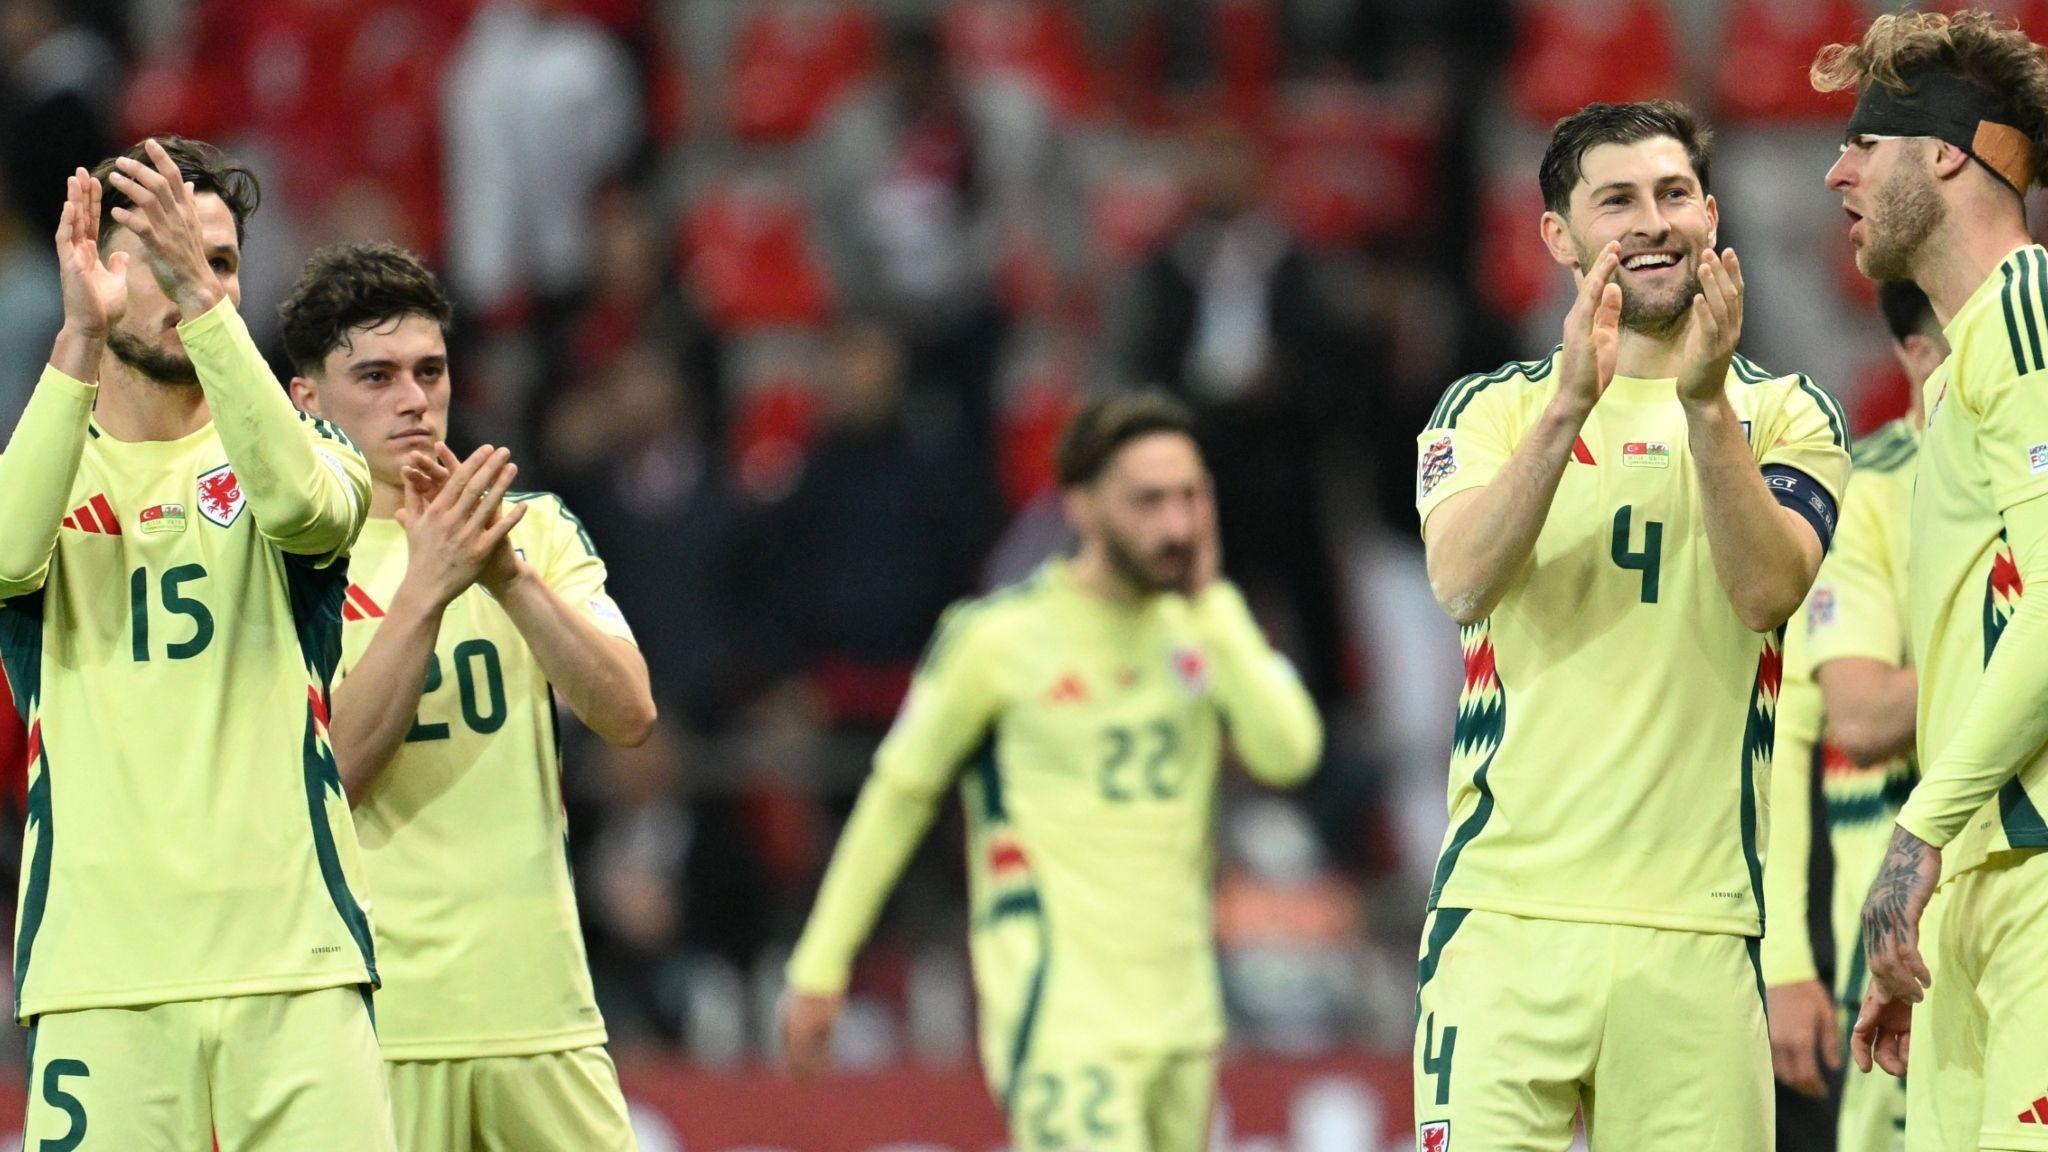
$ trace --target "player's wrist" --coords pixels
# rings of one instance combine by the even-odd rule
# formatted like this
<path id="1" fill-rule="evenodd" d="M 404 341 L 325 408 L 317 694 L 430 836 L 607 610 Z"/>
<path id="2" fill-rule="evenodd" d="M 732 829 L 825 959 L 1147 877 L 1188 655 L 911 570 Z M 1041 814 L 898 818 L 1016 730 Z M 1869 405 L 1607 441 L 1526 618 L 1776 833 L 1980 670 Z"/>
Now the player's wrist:
<path id="1" fill-rule="evenodd" d="M 217 278 L 210 273 L 202 279 L 190 282 L 181 282 L 172 296 L 185 321 L 189 322 L 213 310 L 226 295 Z"/>

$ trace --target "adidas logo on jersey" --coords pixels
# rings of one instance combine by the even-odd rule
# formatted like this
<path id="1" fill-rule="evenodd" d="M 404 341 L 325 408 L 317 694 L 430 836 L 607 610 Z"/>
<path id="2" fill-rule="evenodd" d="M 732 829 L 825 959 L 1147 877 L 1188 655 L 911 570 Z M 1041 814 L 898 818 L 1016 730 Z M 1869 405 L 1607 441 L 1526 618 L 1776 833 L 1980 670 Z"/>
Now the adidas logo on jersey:
<path id="1" fill-rule="evenodd" d="M 123 534 L 117 518 L 104 494 L 96 494 L 86 503 L 73 510 L 62 522 L 64 527 L 88 533 L 118 535 Z"/>
<path id="2" fill-rule="evenodd" d="M 1067 671 L 1044 696 L 1046 704 L 1081 703 L 1086 701 L 1089 694 L 1086 685 L 1077 672 Z"/>
<path id="3" fill-rule="evenodd" d="M 2030 1107 L 2018 1114 L 2018 1122 L 2022 1124 L 2048 1124 L 2048 1094 L 2036 1099 Z"/>
<path id="4" fill-rule="evenodd" d="M 359 585 L 352 583 L 347 586 L 343 609 L 343 621 L 350 622 L 381 618 L 385 615 L 384 611 Z"/>

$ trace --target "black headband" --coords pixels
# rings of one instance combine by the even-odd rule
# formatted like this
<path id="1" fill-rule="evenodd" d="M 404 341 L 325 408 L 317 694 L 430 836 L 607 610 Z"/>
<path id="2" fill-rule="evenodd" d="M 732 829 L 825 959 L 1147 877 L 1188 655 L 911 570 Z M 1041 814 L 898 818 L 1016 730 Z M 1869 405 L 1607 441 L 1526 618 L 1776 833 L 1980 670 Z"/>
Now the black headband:
<path id="1" fill-rule="evenodd" d="M 1910 90 L 1903 93 L 1875 80 L 1864 83 L 1844 137 L 1851 139 L 1861 135 L 1934 137 L 1958 147 L 2023 197 L 2031 180 L 2033 151 L 2027 136 L 2012 124 L 2015 118 L 2006 99 L 1951 72 L 1928 68 L 1901 75 Z"/>

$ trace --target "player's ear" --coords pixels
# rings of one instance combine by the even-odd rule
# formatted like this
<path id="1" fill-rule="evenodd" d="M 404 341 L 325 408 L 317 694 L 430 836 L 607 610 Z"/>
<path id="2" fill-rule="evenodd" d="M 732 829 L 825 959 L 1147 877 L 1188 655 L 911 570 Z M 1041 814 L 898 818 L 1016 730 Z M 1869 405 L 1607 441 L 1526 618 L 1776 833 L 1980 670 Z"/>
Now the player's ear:
<path id="1" fill-rule="evenodd" d="M 296 374 L 289 382 L 288 390 L 293 403 L 302 410 L 315 416 L 324 416 L 319 406 L 317 390 L 314 384 L 309 378 Z"/>
<path id="2" fill-rule="evenodd" d="M 1931 170 L 1936 179 L 1951 179 L 1968 169 L 1971 163 L 1969 154 L 1955 145 L 1944 140 L 1935 139 L 1931 141 L 1935 147 L 1931 159 Z"/>
<path id="3" fill-rule="evenodd" d="M 1077 532 L 1086 533 L 1091 530 L 1094 522 L 1094 510 L 1092 497 L 1087 488 L 1077 485 L 1065 489 L 1062 496 L 1063 507 L 1067 521 Z"/>
<path id="4" fill-rule="evenodd" d="M 1704 197 L 1705 212 L 1708 226 L 1707 230 L 1706 245 L 1710 249 L 1716 246 L 1718 239 L 1718 201 L 1711 193 L 1707 193 Z"/>
<path id="5" fill-rule="evenodd" d="M 1569 225 L 1564 216 L 1554 211 L 1546 211 L 1539 221 L 1539 234 L 1552 259 L 1561 266 L 1572 269 L 1576 273 L 1583 273 L 1576 245 L 1573 241 Z"/>

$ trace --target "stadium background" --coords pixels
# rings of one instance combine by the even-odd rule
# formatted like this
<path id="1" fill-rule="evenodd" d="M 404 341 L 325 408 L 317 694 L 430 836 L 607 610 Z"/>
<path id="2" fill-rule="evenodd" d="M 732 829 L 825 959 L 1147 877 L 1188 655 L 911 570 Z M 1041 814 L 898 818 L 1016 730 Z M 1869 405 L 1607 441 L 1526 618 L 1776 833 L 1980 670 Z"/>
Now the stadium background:
<path id="1" fill-rule="evenodd" d="M 1822 180 L 1847 110 L 1803 79 L 1815 46 L 1851 35 L 1878 6 L 1854 0 L 646 0 L 0 0 L 0 428 L 11 428 L 61 318 L 49 241 L 65 175 L 157 130 L 209 138 L 256 165 L 266 194 L 245 254 L 243 314 L 274 350 L 274 307 L 313 246 L 392 237 L 430 256 L 457 297 L 455 439 L 512 445 L 526 479 L 561 493 L 586 521 L 649 658 L 665 721 L 646 748 L 620 752 L 571 736 L 568 770 L 576 874 L 599 993 L 649 1148 L 865 1149 L 905 1139 L 974 1152 L 1002 1141 L 973 1065 L 957 812 L 915 861 L 858 973 L 834 1083 L 799 1091 L 774 1072 L 773 1010 L 783 962 L 871 751 L 936 615 L 949 600 L 1015 577 L 1064 544 L 1047 456 L 1062 417 L 1083 390 L 1160 384 L 1198 409 L 1221 496 L 1227 566 L 1316 692 L 1331 732 L 1327 762 L 1309 788 L 1281 798 L 1234 779 L 1219 830 L 1218 927 L 1234 1033 L 1222 1126 L 1229 1148 L 1405 1147 L 1414 950 L 1425 882 L 1443 827 L 1443 773 L 1458 672 L 1454 629 L 1430 601 L 1411 512 L 1413 435 L 1448 381 L 1551 346 L 1568 281 L 1537 244 L 1535 168 L 1551 121 L 1589 100 L 1684 96 L 1721 130 L 1712 183 L 1753 285 L 1744 350 L 1829 384 L 1864 430 L 1903 410 L 1906 398 Z M 1999 7 L 2048 40 L 2048 0 Z M 20 1044 L 0 1043 L 0 1081 L 18 1101 Z M 17 820 L 3 854 L 11 899 Z"/>

